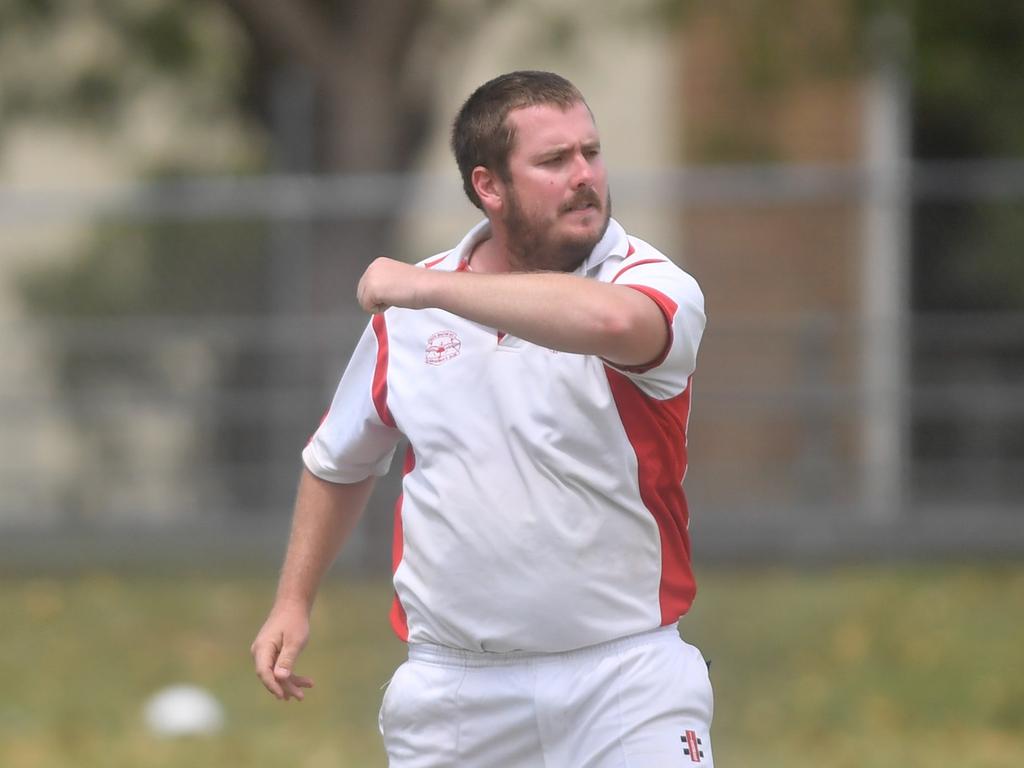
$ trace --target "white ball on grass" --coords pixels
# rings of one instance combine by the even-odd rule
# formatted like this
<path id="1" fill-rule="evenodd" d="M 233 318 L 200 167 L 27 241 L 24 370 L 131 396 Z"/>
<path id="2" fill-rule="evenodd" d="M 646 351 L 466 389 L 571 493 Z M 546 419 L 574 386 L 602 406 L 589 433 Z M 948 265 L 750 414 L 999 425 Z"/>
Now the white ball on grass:
<path id="1" fill-rule="evenodd" d="M 192 685 L 180 684 L 167 687 L 155 693 L 146 703 L 144 713 L 146 724 L 154 734 L 168 737 L 211 734 L 221 729 L 224 723 L 224 715 L 222 707 L 214 696 L 202 688 Z"/>

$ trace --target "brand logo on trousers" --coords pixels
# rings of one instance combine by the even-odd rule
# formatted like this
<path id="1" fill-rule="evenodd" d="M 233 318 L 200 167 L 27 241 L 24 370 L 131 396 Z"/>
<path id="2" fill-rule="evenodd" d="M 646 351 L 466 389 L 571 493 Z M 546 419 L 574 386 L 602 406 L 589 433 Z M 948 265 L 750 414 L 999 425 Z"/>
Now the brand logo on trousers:
<path id="1" fill-rule="evenodd" d="M 681 736 L 681 740 L 685 745 L 683 751 L 685 755 L 689 756 L 692 762 L 700 763 L 705 753 L 701 750 L 702 740 L 697 736 L 695 732 L 691 730 L 687 730 L 683 736 Z"/>
<path id="2" fill-rule="evenodd" d="M 430 365 L 439 365 L 459 355 L 461 350 L 461 341 L 455 332 L 450 330 L 442 330 L 431 335 L 427 340 L 425 362 Z"/>

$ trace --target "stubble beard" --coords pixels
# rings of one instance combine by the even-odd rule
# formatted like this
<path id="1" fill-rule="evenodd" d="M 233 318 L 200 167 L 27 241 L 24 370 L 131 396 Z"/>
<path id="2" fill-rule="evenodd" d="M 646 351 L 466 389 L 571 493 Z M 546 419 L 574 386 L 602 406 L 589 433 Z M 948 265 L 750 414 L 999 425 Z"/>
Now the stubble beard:
<path id="1" fill-rule="evenodd" d="M 519 202 L 518 195 L 514 193 L 507 198 L 508 205 L 504 223 L 507 231 L 509 256 L 514 268 L 520 271 L 549 271 L 572 272 L 588 257 L 606 232 L 611 216 L 611 203 L 610 192 L 602 202 L 593 189 L 579 194 L 578 198 L 594 200 L 602 209 L 594 209 L 594 215 L 603 215 L 602 223 L 597 233 L 581 237 L 557 238 L 550 234 L 555 222 L 540 226 L 528 218 Z"/>

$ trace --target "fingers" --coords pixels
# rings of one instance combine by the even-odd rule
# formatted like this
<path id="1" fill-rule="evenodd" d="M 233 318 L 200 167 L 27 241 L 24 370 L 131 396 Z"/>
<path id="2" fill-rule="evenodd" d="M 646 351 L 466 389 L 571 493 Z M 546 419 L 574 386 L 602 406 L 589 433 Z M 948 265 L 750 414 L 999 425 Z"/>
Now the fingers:
<path id="1" fill-rule="evenodd" d="M 357 291 L 357 300 L 361 308 L 366 312 L 372 314 L 378 314 L 382 313 L 389 308 L 389 304 L 379 301 L 373 289 L 365 285 L 365 282 L 361 282 Z"/>
<path id="2" fill-rule="evenodd" d="M 293 673 L 294 664 L 302 648 L 302 643 L 284 641 L 279 633 L 276 638 L 267 638 L 261 634 L 252 645 L 250 650 L 255 663 L 256 673 L 266 689 L 278 700 L 288 701 L 293 698 L 301 702 L 304 698 L 303 689 L 313 688 L 313 679 Z"/>
<path id="3" fill-rule="evenodd" d="M 313 681 L 307 677 L 295 675 L 290 675 L 284 679 L 278 678 L 283 691 L 283 699 L 286 701 L 293 698 L 299 701 L 304 700 L 304 694 L 302 689 L 308 689 L 313 687 Z"/>
<path id="4" fill-rule="evenodd" d="M 421 270 L 408 264 L 384 257 L 379 257 L 372 262 L 363 273 L 356 290 L 357 301 L 363 310 L 371 314 L 379 314 L 394 306 L 414 308 L 410 302 L 412 297 L 410 290 L 412 281 L 416 278 Z"/>
<path id="5" fill-rule="evenodd" d="M 361 308 L 365 311 L 372 314 L 376 314 L 379 303 L 376 298 L 376 276 L 380 259 L 376 259 L 364 272 L 360 279 L 357 288 L 357 300 Z"/>
<path id="6" fill-rule="evenodd" d="M 254 645 L 253 655 L 256 660 L 256 673 L 266 689 L 278 700 L 288 701 L 293 698 L 300 701 L 304 699 L 303 689 L 311 689 L 314 685 L 313 680 L 308 677 L 294 674 L 279 664 L 275 666 L 273 657 L 276 651 L 272 646 L 263 645 L 258 647 Z"/>
<path id="7" fill-rule="evenodd" d="M 295 641 L 294 637 L 285 640 L 274 664 L 274 675 L 279 680 L 285 680 L 290 678 L 294 669 L 295 662 L 302 649 L 302 643 Z"/>
<path id="8" fill-rule="evenodd" d="M 286 642 L 278 656 L 273 670 L 274 676 L 283 691 L 284 699 L 287 700 L 294 697 L 301 702 L 303 695 L 295 680 L 296 676 L 292 673 L 300 648 L 290 643 Z"/>
<path id="9" fill-rule="evenodd" d="M 360 306 L 364 311 L 370 314 L 381 314 L 389 308 L 389 304 L 376 301 L 369 292 L 363 292 L 358 295 L 357 299 Z"/>
<path id="10" fill-rule="evenodd" d="M 258 638 L 251 648 L 251 652 L 255 663 L 256 673 L 266 689 L 279 700 L 285 696 L 283 689 L 274 674 L 274 665 L 277 654 L 277 648 L 273 643 L 262 640 Z"/>

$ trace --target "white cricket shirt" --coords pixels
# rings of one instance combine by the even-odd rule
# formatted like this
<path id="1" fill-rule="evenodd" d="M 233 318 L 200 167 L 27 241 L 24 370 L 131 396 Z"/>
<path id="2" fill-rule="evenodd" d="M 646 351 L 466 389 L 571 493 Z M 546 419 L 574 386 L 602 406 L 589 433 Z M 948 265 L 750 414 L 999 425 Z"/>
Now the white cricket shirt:
<path id="1" fill-rule="evenodd" d="M 402 639 L 476 651 L 564 651 L 676 623 L 696 594 L 689 558 L 688 513 L 682 482 L 687 466 L 686 433 L 696 352 L 705 324 L 703 296 L 695 280 L 650 245 L 628 235 L 613 219 L 603 238 L 575 274 L 642 290 L 659 305 L 670 327 L 670 341 L 660 358 L 641 370 L 616 367 L 595 356 L 556 352 L 441 310 L 392 308 L 373 318 L 354 351 L 327 415 L 302 454 L 309 471 L 327 481 L 350 484 L 386 472 L 400 438 L 408 438 L 402 494 L 395 509 L 393 628 Z M 482 221 L 453 250 L 422 262 L 423 268 L 464 270 L 475 245 L 489 236 L 489 225 Z"/>

